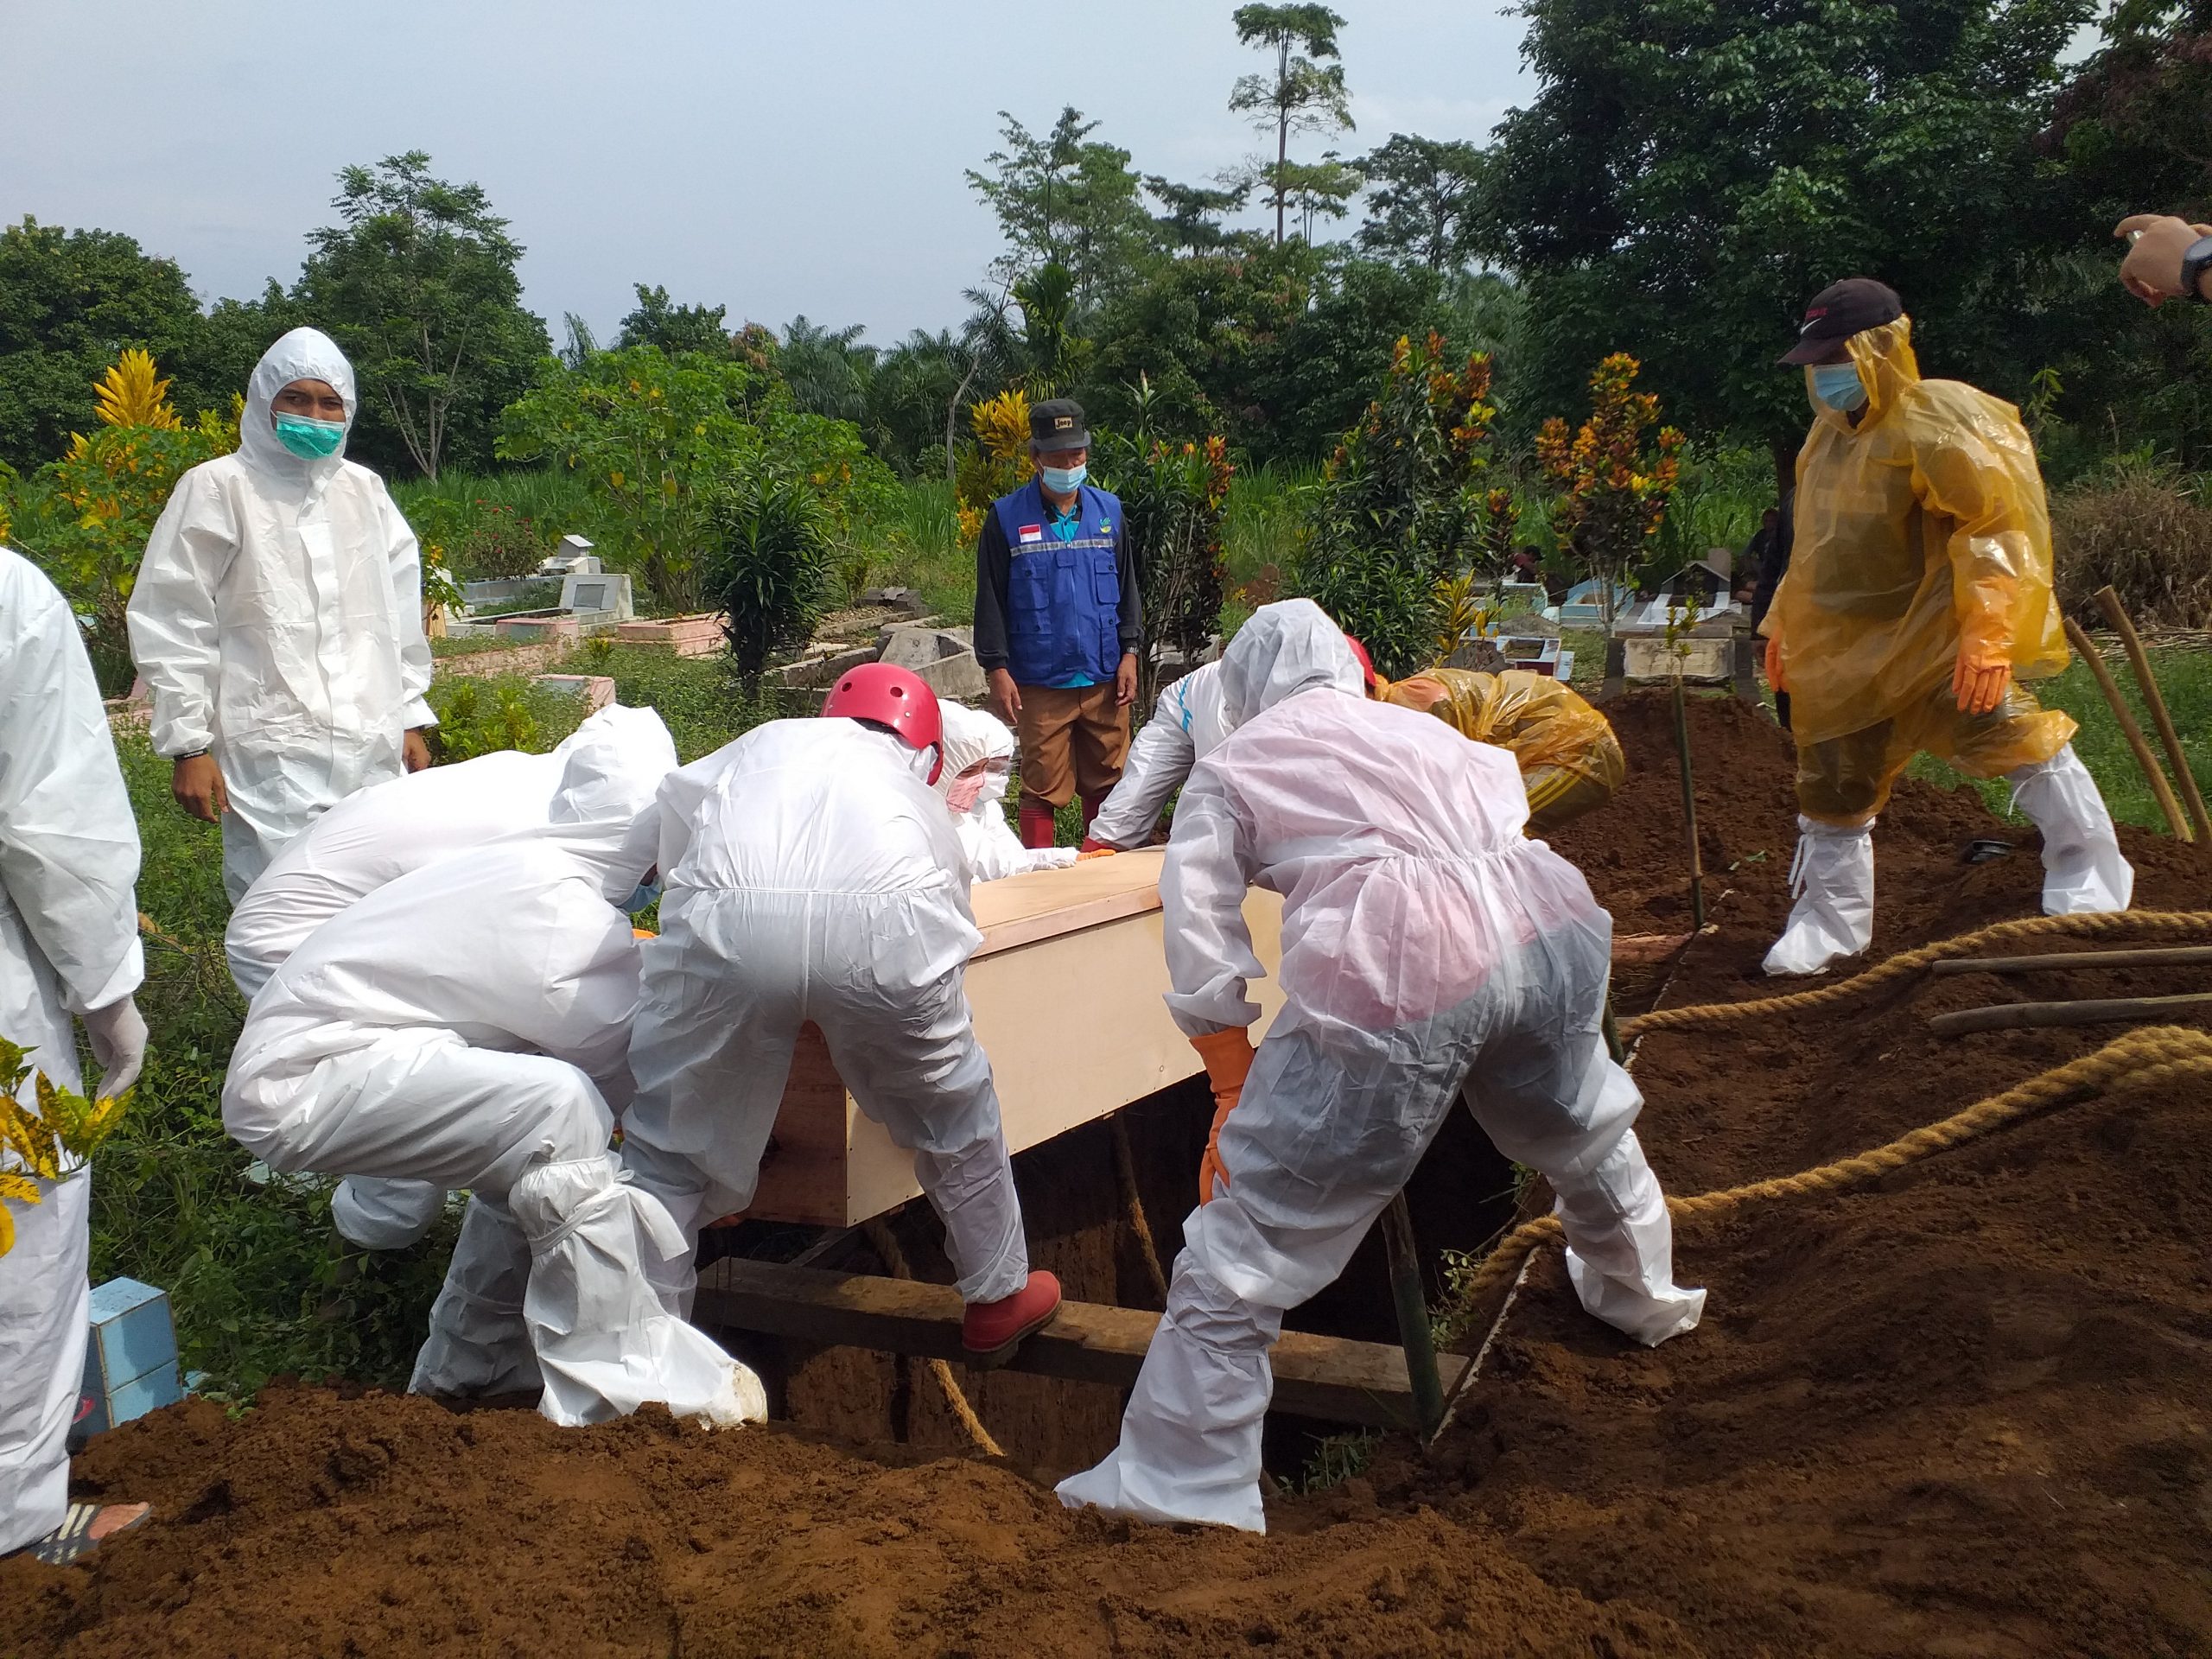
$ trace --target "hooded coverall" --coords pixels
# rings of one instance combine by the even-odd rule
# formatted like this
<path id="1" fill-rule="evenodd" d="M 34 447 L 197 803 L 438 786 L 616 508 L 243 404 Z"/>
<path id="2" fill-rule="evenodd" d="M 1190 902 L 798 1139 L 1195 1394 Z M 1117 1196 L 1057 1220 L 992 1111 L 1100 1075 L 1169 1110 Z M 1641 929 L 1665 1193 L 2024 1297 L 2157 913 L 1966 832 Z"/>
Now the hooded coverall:
<path id="1" fill-rule="evenodd" d="M 2076 725 L 2063 711 L 2044 709 L 2020 682 L 2058 674 L 2069 658 L 2056 603 L 2044 493 L 2031 442 L 2011 406 L 1958 381 L 1921 379 L 1910 341 L 1908 317 L 1851 335 L 1847 346 L 1867 399 L 1857 419 L 1815 399 L 1815 421 L 1797 460 L 1791 562 L 1762 627 L 1778 645 L 1798 751 L 1799 903 L 1767 963 L 1770 973 L 1810 973 L 1870 944 L 1873 887 L 1871 828 L 1913 753 L 1930 753 L 1973 776 L 2010 778 L 2018 808 L 2044 831 L 2046 912 L 2126 909 L 2133 881 L 2099 793 L 2069 744 Z M 2010 666 L 2013 679 L 2002 702 L 1987 715 L 1962 714 L 1952 687 L 1955 666 Z"/>
<path id="2" fill-rule="evenodd" d="M 54 1085 L 73 1091 L 81 1088 L 72 1017 L 127 1001 L 143 978 L 134 886 L 139 866 L 139 838 L 93 673 L 75 617 L 54 585 L 19 554 L 0 546 L 0 1035 L 31 1052 L 29 1060 Z M 0 1555 L 41 1537 L 61 1523 L 67 1506 L 67 1435 L 79 1402 L 87 1330 L 90 1173 L 81 1170 L 60 1181 L 38 1181 L 39 1203 L 1 1199 L 14 1223 L 15 1243 L 0 1260 Z"/>
<path id="3" fill-rule="evenodd" d="M 682 1244 L 660 1205 L 620 1180 L 609 1143 L 614 1116 L 632 1092 L 626 1058 L 638 997 L 638 949 L 628 917 L 618 906 L 651 867 L 651 848 L 633 851 L 631 827 L 676 760 L 672 743 L 652 710 L 621 709 L 624 742 L 570 755 L 546 823 L 396 879 L 324 925 L 289 957 L 252 1004 L 224 1088 L 224 1122 L 233 1136 L 276 1169 L 411 1179 L 474 1193 L 411 1386 L 421 1393 L 489 1394 L 543 1385 L 539 1410 L 556 1423 L 595 1422 L 658 1399 L 679 1414 L 733 1422 L 764 1414 L 760 1384 L 700 1333 L 664 1313 L 647 1272 Z"/>
<path id="4" fill-rule="evenodd" d="M 1011 777 L 1014 747 L 1014 734 L 994 715 L 946 701 L 942 705 L 944 762 L 936 788 L 946 797 L 957 836 L 974 881 L 988 881 L 1039 870 L 1064 868 L 1073 863 L 1078 855 L 1074 849 L 1024 847 L 1006 820 L 1002 802 Z M 984 768 L 980 779 L 963 780 L 964 773 L 979 765 Z"/>
<path id="5" fill-rule="evenodd" d="M 1254 1022 L 1247 982 L 1261 971 L 1241 911 L 1250 884 L 1281 893 L 1283 1002 L 1218 1133 L 1221 1177 L 1188 1218 L 1163 1313 L 1108 1459 L 1059 1484 L 1061 1499 L 1161 1521 L 1203 1521 L 1264 1531 L 1259 1484 L 1262 1423 L 1273 1390 L 1268 1355 L 1283 1316 L 1335 1280 L 1378 1214 L 1404 1185 L 1461 1091 L 1500 1150 L 1549 1179 L 1568 1242 L 1567 1272 L 1586 1308 L 1640 1341 L 1654 1344 L 1696 1325 L 1705 1294 L 1675 1285 L 1666 1202 L 1631 1128 L 1642 1102 L 1633 1083 L 1607 1056 L 1600 1031 L 1611 925 L 1573 867 L 1524 833 L 1526 798 L 1511 756 L 1464 739 L 1432 716 L 1364 699 L 1361 673 L 1339 631 L 1306 600 L 1262 607 L 1224 654 L 1222 683 L 1235 731 L 1189 777 L 1160 882 L 1173 1018 L 1194 1037 Z"/>
<path id="6" fill-rule="evenodd" d="M 893 735 L 849 719 L 771 721 L 670 777 L 659 797 L 660 935 L 644 944 L 644 986 L 631 1058 L 638 1095 L 625 1120 L 624 1162 L 637 1185 L 662 1198 L 689 1240 L 703 1224 L 749 1205 L 802 1024 L 819 1028 L 840 1078 L 859 1107 L 912 1154 L 918 1181 L 943 1220 L 960 1292 L 969 1303 L 999 1301 L 1023 1289 L 1029 1278 L 1026 1242 L 988 1059 L 975 1037 L 963 983 L 966 963 L 982 938 L 969 911 L 969 872 L 943 801 L 921 778 L 928 762 Z M 671 1307 L 687 1311 L 695 1285 L 688 1255 L 677 1255 L 663 1290 Z"/>
<path id="7" fill-rule="evenodd" d="M 149 539 L 126 611 L 133 658 L 151 693 L 153 747 L 165 758 L 212 752 L 226 786 L 224 882 L 234 904 L 285 845 L 327 808 L 360 788 L 403 774 L 404 733 L 436 723 L 425 700 L 432 668 L 423 626 L 416 539 L 375 474 L 341 457 L 306 460 L 284 448 L 272 429 L 272 399 L 294 380 L 323 379 L 345 398 L 349 424 L 358 410 L 352 366 L 321 332 L 302 327 L 282 336 L 259 361 L 250 380 L 237 453 L 198 465 L 181 478 Z"/>
<path id="8" fill-rule="evenodd" d="M 283 963 L 321 925 L 392 880 L 512 833 L 544 823 L 569 756 L 580 748 L 620 745 L 632 717 L 626 711 L 602 709 L 550 754 L 504 751 L 403 776 L 356 793 L 333 808 L 286 848 L 238 901 L 225 934 L 226 949 L 233 978 L 250 1002 Z M 403 1249 L 425 1236 L 445 1205 L 444 1188 L 421 1182 L 349 1176 L 332 1195 L 333 1220 L 342 1236 L 365 1249 Z"/>

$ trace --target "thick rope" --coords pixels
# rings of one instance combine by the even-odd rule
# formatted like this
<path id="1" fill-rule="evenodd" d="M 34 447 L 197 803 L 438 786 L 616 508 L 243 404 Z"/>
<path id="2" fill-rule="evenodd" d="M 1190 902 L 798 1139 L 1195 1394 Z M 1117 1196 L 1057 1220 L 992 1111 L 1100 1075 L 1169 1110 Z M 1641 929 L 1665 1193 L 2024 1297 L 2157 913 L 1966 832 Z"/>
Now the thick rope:
<path id="1" fill-rule="evenodd" d="M 2134 912 L 2036 917 L 2010 920 L 1900 954 L 1854 977 L 1807 990 L 1747 1001 L 1701 1004 L 1654 1011 L 1621 1021 L 1621 1034 L 1628 1040 L 1652 1032 L 1736 1022 L 1774 1014 L 1799 1013 L 1861 995 L 1882 985 L 1917 974 L 1936 960 L 1980 954 L 1993 945 L 2046 938 L 2101 940 L 2171 940 L 2212 938 L 2212 912 Z"/>
<path id="2" fill-rule="evenodd" d="M 946 1360 L 931 1357 L 925 1363 L 941 1389 L 952 1413 L 977 1449 L 988 1457 L 1003 1457 L 1003 1451 L 977 1415 Z M 862 1224 L 863 1234 L 894 1278 L 912 1281 L 914 1276 L 887 1224 L 878 1217 Z"/>
<path id="3" fill-rule="evenodd" d="M 1117 1113 L 1110 1120 L 1117 1173 L 1124 1205 L 1152 1286 L 1164 1309 L 1169 1289 L 1154 1239 L 1145 1212 L 1136 1180 L 1134 1154 L 1123 1115 Z"/>
<path id="4" fill-rule="evenodd" d="M 1864 1184 L 2051 1107 L 2129 1087 L 2212 1075 L 2212 1033 L 2184 1027 L 2152 1027 L 2129 1033 L 2090 1054 L 2031 1077 L 2016 1087 L 1872 1150 L 1802 1173 L 1667 1202 L 1670 1215 L 1680 1220 L 1722 1213 L 1754 1201 L 1835 1192 Z M 1546 1216 L 1516 1227 L 1461 1282 L 1454 1307 L 1445 1318 L 1455 1328 L 1479 1306 L 1497 1285 L 1513 1277 L 1533 1251 L 1564 1236 L 1557 1217 Z"/>

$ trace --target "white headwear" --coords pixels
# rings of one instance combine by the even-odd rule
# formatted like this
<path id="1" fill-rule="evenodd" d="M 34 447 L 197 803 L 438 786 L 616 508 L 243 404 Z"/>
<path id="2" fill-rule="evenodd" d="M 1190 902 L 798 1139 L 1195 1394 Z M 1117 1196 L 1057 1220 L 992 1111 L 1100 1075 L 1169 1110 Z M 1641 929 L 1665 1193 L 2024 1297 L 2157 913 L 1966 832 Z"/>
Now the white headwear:
<path id="1" fill-rule="evenodd" d="M 1003 762 L 1010 766 L 1014 751 L 1014 735 L 1002 722 L 992 715 L 947 700 L 939 703 L 943 726 L 944 762 L 936 786 L 939 794 L 946 794 L 959 775 L 980 763 Z"/>
<path id="2" fill-rule="evenodd" d="M 1225 715 L 1232 729 L 1297 692 L 1317 688 L 1333 689 L 1357 697 L 1363 695 L 1364 677 L 1341 629 L 1310 599 L 1292 599 L 1260 607 L 1232 639 L 1221 658 L 1221 682 Z"/>
<path id="3" fill-rule="evenodd" d="M 328 336 L 312 327 L 300 327 L 282 335 L 262 357 L 251 377 L 240 425 L 240 456 L 259 474 L 296 486 L 319 486 L 337 473 L 344 457 L 345 443 L 328 458 L 313 459 L 296 455 L 279 441 L 273 428 L 272 410 L 274 397 L 296 380 L 312 379 L 327 382 L 345 401 L 348 434 L 358 408 L 355 377 L 348 359 Z"/>

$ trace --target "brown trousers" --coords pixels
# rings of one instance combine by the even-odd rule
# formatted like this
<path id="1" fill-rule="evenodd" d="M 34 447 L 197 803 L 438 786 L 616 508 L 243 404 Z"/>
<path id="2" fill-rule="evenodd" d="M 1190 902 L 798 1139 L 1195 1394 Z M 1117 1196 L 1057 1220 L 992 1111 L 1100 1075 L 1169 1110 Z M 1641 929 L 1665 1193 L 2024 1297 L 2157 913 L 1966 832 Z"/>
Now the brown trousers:
<path id="1" fill-rule="evenodd" d="M 1116 703 L 1116 688 L 1110 681 L 1083 689 L 1020 686 L 1018 728 L 1022 805 L 1058 808 L 1078 794 L 1091 803 L 1099 800 L 1120 780 L 1130 741 L 1129 710 Z"/>

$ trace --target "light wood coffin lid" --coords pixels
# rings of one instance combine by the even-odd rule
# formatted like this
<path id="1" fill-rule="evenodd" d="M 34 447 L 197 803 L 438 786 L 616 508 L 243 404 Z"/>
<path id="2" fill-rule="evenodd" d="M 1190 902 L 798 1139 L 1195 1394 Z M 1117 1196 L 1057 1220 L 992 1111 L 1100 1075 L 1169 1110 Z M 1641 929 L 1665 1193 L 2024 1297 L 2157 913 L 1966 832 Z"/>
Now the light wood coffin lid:
<path id="1" fill-rule="evenodd" d="M 1163 853 L 1155 848 L 976 886 L 971 906 L 985 937 L 965 979 L 979 1038 L 992 1062 L 1009 1150 L 1019 1152 L 1198 1072 L 1203 1067 L 1161 1001 L 1168 987 L 1157 884 Z M 804 1029 L 750 1216 L 822 1225 L 848 1225 L 881 1213 L 919 1195 L 910 1158 L 855 1106 L 837 1079 L 818 1033 Z M 1251 987 L 1264 1024 L 1279 1005 L 1280 898 L 1255 889 L 1244 906 L 1256 954 L 1270 976 Z"/>

